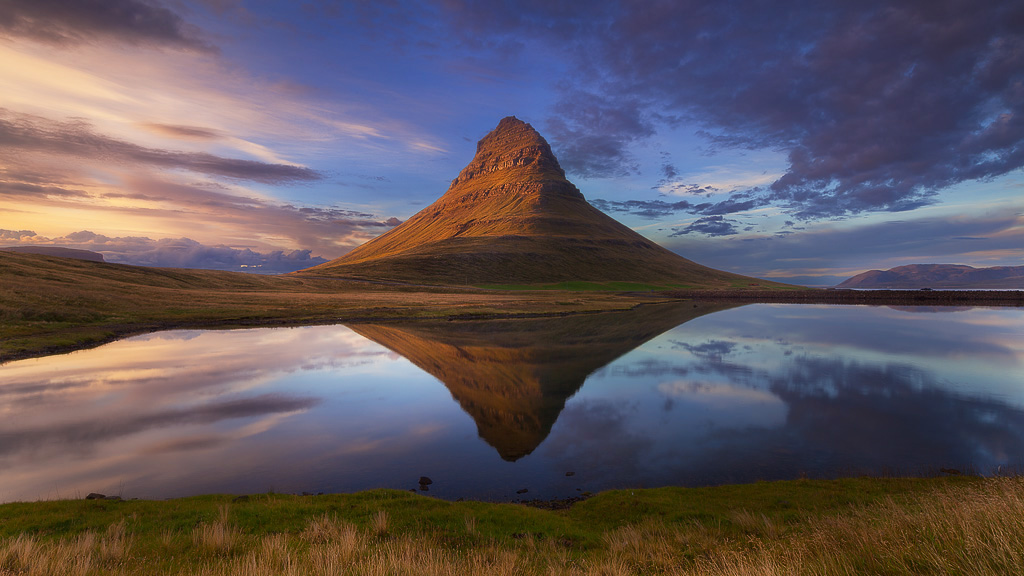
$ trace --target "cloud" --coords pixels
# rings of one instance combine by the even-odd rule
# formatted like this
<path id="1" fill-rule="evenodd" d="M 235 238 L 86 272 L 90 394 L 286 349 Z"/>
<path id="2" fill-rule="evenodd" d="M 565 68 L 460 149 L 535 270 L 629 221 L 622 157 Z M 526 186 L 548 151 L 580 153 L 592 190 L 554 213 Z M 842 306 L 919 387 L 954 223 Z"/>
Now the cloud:
<path id="1" fill-rule="evenodd" d="M 322 402 L 319 398 L 292 396 L 281 394 L 268 393 L 255 396 L 220 400 L 201 405 L 175 409 L 170 407 L 138 413 L 121 414 L 115 419 L 109 417 L 103 420 L 66 422 L 45 428 L 32 428 L 13 431 L 5 430 L 5 441 L 0 449 L 0 455 L 5 456 L 18 452 L 31 450 L 38 451 L 56 446 L 73 446 L 83 450 L 93 450 L 97 445 L 155 429 L 178 428 L 188 425 L 209 425 L 232 419 L 267 417 L 276 414 L 285 414 L 310 410 Z"/>
<path id="2" fill-rule="evenodd" d="M 718 217 L 716 221 L 701 217 L 700 221 L 712 222 L 717 221 L 722 222 L 721 215 L 745 211 L 765 205 L 763 201 L 756 199 L 744 199 L 748 196 L 736 196 L 719 202 L 707 202 L 695 204 L 685 200 L 674 202 L 666 202 L 662 200 L 639 200 L 611 201 L 603 199 L 594 199 L 589 202 L 599 209 L 606 212 L 614 211 L 628 213 L 650 219 L 655 219 L 671 215 L 677 212 L 687 212 L 695 214 L 701 214 Z"/>
<path id="3" fill-rule="evenodd" d="M 627 149 L 632 142 L 654 134 L 654 126 L 636 104 L 624 98 L 614 100 L 591 93 L 573 90 L 570 99 L 556 105 L 556 115 L 547 119 L 546 128 L 552 139 L 559 143 L 559 163 L 567 170 L 585 177 L 606 177 L 627 175 L 638 171 L 637 163 Z"/>
<path id="4" fill-rule="evenodd" d="M 271 164 L 248 160 L 224 158 L 204 152 L 184 152 L 149 148 L 96 133 L 88 123 L 82 120 L 56 121 L 37 116 L 18 113 L 0 108 L 0 145 L 9 153 L 14 150 L 29 151 L 49 155 L 58 154 L 90 159 L 126 163 L 140 163 L 162 168 L 181 169 L 210 175 L 275 184 L 321 180 L 323 175 L 309 168 L 283 164 Z"/>
<path id="5" fill-rule="evenodd" d="M 722 215 L 701 217 L 686 227 L 681 229 L 675 228 L 670 237 L 678 236 L 693 233 L 699 233 L 711 236 L 729 236 L 738 234 L 736 227 L 735 228 L 736 221 L 724 218 Z"/>
<path id="6" fill-rule="evenodd" d="M 202 40 L 197 29 L 187 23 L 177 14 L 157 1 L 123 0 L 5 0 L 0 15 L 0 35 L 29 39 L 49 44 L 70 45 L 89 43 L 99 39 L 111 39 L 130 44 L 158 45 L 197 51 L 211 51 L 212 47 Z"/>
<path id="7" fill-rule="evenodd" d="M 188 238 L 168 238 L 156 240 L 145 237 L 110 237 L 85 230 L 68 234 L 64 237 L 52 238 L 41 236 L 30 230 L 0 230 L 0 240 L 9 245 L 44 245 L 89 250 L 103 254 L 107 262 L 158 267 L 193 268 L 241 271 L 259 273 L 287 273 L 327 262 L 325 258 L 311 256 L 311 250 L 274 251 L 262 253 L 246 248 L 234 248 L 222 245 L 209 246 Z"/>
<path id="8" fill-rule="evenodd" d="M 207 128 L 192 126 L 173 125 L 156 123 L 144 124 L 144 128 L 156 133 L 175 138 L 201 140 L 213 140 L 225 137 L 220 131 Z"/>
<path id="9" fill-rule="evenodd" d="M 785 235 L 739 236 L 732 238 L 719 238 L 712 242 L 689 240 L 683 245 L 671 240 L 665 246 L 688 257 L 698 256 L 700 262 L 713 262 L 715 267 L 758 277 L 831 274 L 846 277 L 871 269 L 885 269 L 904 264 L 921 263 L 965 264 L 980 267 L 999 265 L 1020 265 L 1020 247 L 1024 245 L 1024 216 L 1015 215 L 1012 207 L 998 214 L 982 216 L 958 216 L 894 220 L 851 227 L 823 224 Z"/>
<path id="10" fill-rule="evenodd" d="M 594 199 L 589 202 L 599 209 L 606 212 L 612 211 L 625 212 L 652 219 L 670 215 L 679 211 L 688 211 L 694 209 L 694 205 L 685 200 L 671 203 L 660 200 L 647 201 L 641 200 L 613 201 L 601 199 Z"/>
<path id="11" fill-rule="evenodd" d="M 789 158 L 786 173 L 758 193 L 761 202 L 771 202 L 804 219 L 839 217 L 867 211 L 906 211 L 938 201 L 936 192 L 960 182 L 997 177 L 1024 165 L 1024 7 L 1020 3 L 937 0 L 933 2 L 884 2 L 800 1 L 781 11 L 773 4 L 748 0 L 688 1 L 645 3 L 611 2 L 592 12 L 590 2 L 531 3 L 514 9 L 492 10 L 491 3 L 447 1 L 448 15 L 461 34 L 540 38 L 552 49 L 575 58 L 548 123 L 554 146 L 570 172 L 592 177 L 634 172 L 628 146 L 651 136 L 659 127 L 684 122 L 701 128 L 713 147 L 783 150 Z"/>

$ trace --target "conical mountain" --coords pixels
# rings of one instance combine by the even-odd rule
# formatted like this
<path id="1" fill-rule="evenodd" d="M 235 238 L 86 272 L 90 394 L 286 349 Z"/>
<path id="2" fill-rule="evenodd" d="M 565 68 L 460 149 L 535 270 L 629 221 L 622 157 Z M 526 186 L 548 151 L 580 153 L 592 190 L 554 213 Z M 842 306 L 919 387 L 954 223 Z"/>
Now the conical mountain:
<path id="1" fill-rule="evenodd" d="M 529 124 L 509 116 L 478 143 L 476 155 L 443 196 L 399 226 L 351 251 L 343 257 L 302 272 L 430 284 L 541 283 L 567 281 L 618 281 L 671 283 L 704 286 L 723 286 L 752 279 L 719 271 L 694 263 L 650 241 L 589 204 L 578 189 L 569 182 L 545 139 Z"/>
<path id="2" fill-rule="evenodd" d="M 479 436 L 496 450 L 504 460 L 515 461 L 534 451 L 547 437 L 569 398 L 581 388 L 590 374 L 654 337 L 694 318 L 734 306 L 730 304 L 688 303 L 649 305 L 626 311 L 558 318 L 529 318 L 494 321 L 450 322 L 423 321 L 404 324 L 351 324 L 350 329 L 398 353 L 442 382 L 462 408 L 476 423 Z"/>

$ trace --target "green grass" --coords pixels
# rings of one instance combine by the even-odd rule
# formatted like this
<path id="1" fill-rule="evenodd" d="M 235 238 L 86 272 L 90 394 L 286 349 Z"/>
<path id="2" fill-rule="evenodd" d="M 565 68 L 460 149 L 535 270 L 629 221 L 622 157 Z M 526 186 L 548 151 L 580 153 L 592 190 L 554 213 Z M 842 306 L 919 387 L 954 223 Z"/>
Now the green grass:
<path id="1" fill-rule="evenodd" d="M 1024 478 L 951 477 L 924 479 L 884 479 L 804 480 L 706 488 L 671 488 L 607 491 L 565 510 L 551 511 L 514 504 L 442 501 L 408 492 L 378 490 L 348 495 L 302 496 L 267 494 L 245 497 L 207 496 L 161 501 L 49 501 L 0 505 L 0 574 L 398 574 L 933 574 L 1011 574 L 1024 570 Z"/>
<path id="2" fill-rule="evenodd" d="M 617 281 L 601 282 L 575 281 L 567 281 L 558 283 L 533 285 L 523 284 L 486 284 L 474 286 L 481 289 L 515 291 L 533 290 L 582 292 L 595 291 L 614 291 L 618 292 L 631 291 L 660 291 L 676 289 L 684 289 L 688 287 L 680 284 L 655 284 Z"/>

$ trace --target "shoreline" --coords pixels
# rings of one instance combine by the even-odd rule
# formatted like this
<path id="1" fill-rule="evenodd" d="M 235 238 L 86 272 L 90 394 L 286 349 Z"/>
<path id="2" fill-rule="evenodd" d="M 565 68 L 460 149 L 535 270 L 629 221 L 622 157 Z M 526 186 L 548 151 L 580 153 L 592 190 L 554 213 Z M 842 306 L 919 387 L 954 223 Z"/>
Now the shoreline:
<path id="1" fill-rule="evenodd" d="M 809 289 L 782 291 L 754 290 L 688 291 L 668 291 L 663 293 L 666 297 L 704 301 L 745 301 L 751 303 L 835 304 L 840 305 L 879 305 L 902 306 L 912 305 L 929 306 L 981 306 L 1024 307 L 1024 291 L 996 290 L 960 290 L 894 289 L 872 290 L 830 289 Z"/>
<path id="2" fill-rule="evenodd" d="M 520 311 L 455 311 L 450 306 L 425 304 L 405 310 L 381 307 L 325 313 L 311 317 L 300 310 L 292 317 L 281 315 L 262 317 L 173 319 L 122 323 L 78 324 L 47 332 L 47 337 L 63 340 L 60 344 L 45 344 L 4 352 L 0 358 L 0 366 L 15 361 L 69 353 L 93 348 L 132 336 L 170 330 L 214 330 L 260 328 L 281 328 L 320 325 L 382 323 L 409 323 L 427 321 L 463 322 L 568 317 L 626 311 L 642 306 L 682 302 L 746 304 L 799 304 L 962 307 L 967 306 L 996 307 L 1024 307 L 1024 291 L 952 290 L 856 290 L 834 289 L 780 290 L 675 290 L 671 291 L 606 293 L 543 291 L 542 295 L 582 299 L 600 296 L 603 306 L 557 310 L 557 301 L 541 303 L 528 301 L 533 291 L 506 292 L 477 289 L 470 291 L 477 295 L 492 294 L 496 297 L 522 296 L 524 309 Z M 405 303 L 417 304 L 416 292 L 403 292 Z M 608 300 L 619 302 L 622 306 L 608 306 Z"/>
<path id="3" fill-rule="evenodd" d="M 83 499 L 0 504 L 0 555 L 3 573 L 147 575 L 204 573 L 225 575 L 288 574 L 502 574 L 587 576 L 601 574 L 766 574 L 806 572 L 828 576 L 855 573 L 917 574 L 930 573 L 1010 574 L 1024 568 L 1024 533 L 1018 519 L 1024 512 L 1024 477 L 951 476 L 943 478 L 851 478 L 835 480 L 795 480 L 699 488 L 662 488 L 605 491 L 565 509 L 540 509 L 522 504 L 446 501 L 398 490 L 376 490 L 340 495 L 298 496 L 269 493 L 240 498 L 218 494 L 166 500 Z"/>

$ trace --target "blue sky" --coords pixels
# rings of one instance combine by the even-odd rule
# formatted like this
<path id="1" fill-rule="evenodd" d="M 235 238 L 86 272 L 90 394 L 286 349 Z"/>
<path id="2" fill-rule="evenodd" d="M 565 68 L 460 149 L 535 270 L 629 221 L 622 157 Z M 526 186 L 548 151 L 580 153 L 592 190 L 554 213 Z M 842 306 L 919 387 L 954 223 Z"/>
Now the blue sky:
<path id="1" fill-rule="evenodd" d="M 914 263 L 1022 265 L 1024 252 L 1024 6 L 1011 1 L 843 2 L 690 1 L 640 2 L 523 1 L 246 2 L 239 0 L 2 0 L 0 15 L 0 244 L 57 244 L 100 251 L 111 261 L 152 265 L 227 268 L 259 263 L 267 270 L 288 271 L 341 255 L 433 202 L 472 158 L 476 142 L 505 116 L 516 115 L 543 133 L 572 180 L 592 203 L 660 244 L 704 265 L 755 276 L 827 284 L 865 270 Z"/>

